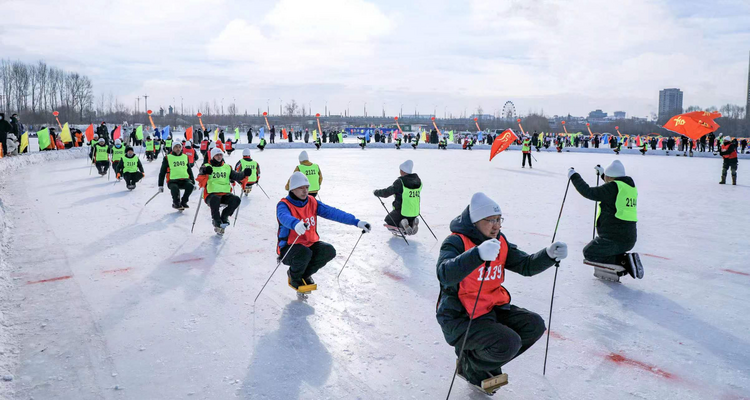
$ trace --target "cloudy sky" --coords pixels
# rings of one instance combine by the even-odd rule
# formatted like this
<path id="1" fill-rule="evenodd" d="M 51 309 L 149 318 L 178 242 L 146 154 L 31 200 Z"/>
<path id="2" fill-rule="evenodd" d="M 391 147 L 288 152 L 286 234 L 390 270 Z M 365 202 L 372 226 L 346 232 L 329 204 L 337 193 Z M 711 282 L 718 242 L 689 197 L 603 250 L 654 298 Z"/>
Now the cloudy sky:
<path id="1" fill-rule="evenodd" d="M 398 115 L 403 104 L 403 113 L 472 114 L 480 105 L 486 113 L 500 112 L 505 102 L 511 100 L 521 114 L 543 110 L 546 115 L 565 114 L 584 115 L 594 109 L 626 111 L 629 116 L 646 116 L 657 109 L 659 89 L 676 86 L 683 90 L 685 105 L 745 104 L 750 50 L 750 0 L 517 0 L 262 0 L 0 0 L 0 57 L 32 62 L 43 60 L 58 67 L 87 74 L 93 79 L 96 93 L 111 93 L 131 108 L 137 95 L 149 94 L 149 109 L 183 101 L 187 110 L 207 101 L 227 105 L 235 101 L 240 112 L 269 108 L 274 113 L 291 98 L 321 114 L 326 106 L 335 114 L 349 107 L 352 114 L 362 114 L 365 103 L 369 114 Z"/>

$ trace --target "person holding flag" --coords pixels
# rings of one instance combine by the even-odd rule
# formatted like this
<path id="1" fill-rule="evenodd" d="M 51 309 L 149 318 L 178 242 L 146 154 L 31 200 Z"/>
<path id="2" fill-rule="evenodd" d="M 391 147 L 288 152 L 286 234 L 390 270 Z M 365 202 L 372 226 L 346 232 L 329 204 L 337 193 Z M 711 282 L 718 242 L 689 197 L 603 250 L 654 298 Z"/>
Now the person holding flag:
<path id="1" fill-rule="evenodd" d="M 117 179 L 124 179 L 128 190 L 132 190 L 136 188 L 136 183 L 145 176 L 143 167 L 141 162 L 131 146 L 127 146 L 125 149 L 125 155 L 115 170 Z"/>
<path id="2" fill-rule="evenodd" d="M 94 160 L 95 165 L 100 176 L 106 175 L 109 169 L 110 165 L 110 161 L 109 154 L 111 153 L 110 146 L 106 144 L 106 140 L 100 137 L 97 144 L 92 149 Z"/>
<path id="3" fill-rule="evenodd" d="M 733 142 L 729 136 L 724 136 L 722 144 L 720 148 L 720 155 L 722 156 L 723 160 L 722 172 L 720 184 L 726 184 L 726 178 L 729 171 L 731 169 L 732 184 L 736 186 L 738 164 L 737 147 L 736 143 Z"/>
<path id="4" fill-rule="evenodd" d="M 173 202 L 172 208 L 182 211 L 190 206 L 188 204 L 189 197 L 195 186 L 195 180 L 192 170 L 188 165 L 188 156 L 182 152 L 182 145 L 179 143 L 174 143 L 171 153 L 165 156 L 163 161 L 158 179 L 158 185 L 160 193 L 164 191 L 164 181 L 166 177 L 168 187 L 171 193 Z M 180 198 L 180 190 L 185 190 L 181 200 Z"/>
<path id="5" fill-rule="evenodd" d="M 316 197 L 321 186 L 323 178 L 322 177 L 322 173 L 318 164 L 310 163 L 307 151 L 302 151 L 299 155 L 299 164 L 293 172 L 301 172 L 309 179 L 309 187 L 308 191 L 311 196 Z M 289 180 L 285 187 L 288 192 L 290 183 Z"/>
<path id="6" fill-rule="evenodd" d="M 523 137 L 522 146 L 522 168 L 525 168 L 525 163 L 528 157 L 528 160 L 530 168 L 530 169 L 533 168 L 532 163 L 531 154 L 530 149 L 531 151 L 531 139 L 528 135 Z"/>
<path id="7" fill-rule="evenodd" d="M 415 235 L 418 231 L 419 221 L 418 217 L 421 211 L 421 196 L 422 184 L 421 180 L 417 174 L 413 172 L 413 160 L 408 160 L 399 165 L 399 170 L 400 176 L 394 181 L 392 185 L 386 188 L 373 191 L 373 193 L 376 197 L 383 198 L 394 196 L 394 200 L 392 204 L 394 209 L 385 217 L 386 227 L 392 231 L 402 231 L 408 235 Z"/>
<path id="8" fill-rule="evenodd" d="M 249 169 L 252 171 L 250 175 L 244 178 L 241 182 L 243 191 L 246 195 L 250 193 L 253 185 L 254 185 L 260 180 L 260 168 L 258 163 L 252 159 L 250 149 L 243 149 L 243 158 L 239 160 L 235 166 L 235 171 L 240 172 L 244 172 L 244 170 Z"/>

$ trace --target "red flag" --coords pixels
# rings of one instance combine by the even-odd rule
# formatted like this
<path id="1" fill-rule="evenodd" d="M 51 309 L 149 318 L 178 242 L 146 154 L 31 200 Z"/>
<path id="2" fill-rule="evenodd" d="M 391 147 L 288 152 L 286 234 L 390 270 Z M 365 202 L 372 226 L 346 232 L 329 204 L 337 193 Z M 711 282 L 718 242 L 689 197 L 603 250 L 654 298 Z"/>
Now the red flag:
<path id="1" fill-rule="evenodd" d="M 185 132 L 185 136 L 186 140 L 191 141 L 193 137 L 193 127 L 191 126 L 192 127 L 188 127 Z"/>
<path id="2" fill-rule="evenodd" d="M 508 129 L 503 132 L 494 140 L 492 145 L 491 152 L 489 160 L 491 161 L 496 155 L 505 150 L 518 138 L 511 129 Z"/>
<path id="3" fill-rule="evenodd" d="M 117 126 L 113 134 L 113 140 L 115 140 L 120 139 L 121 133 L 121 126 Z"/>
<path id="4" fill-rule="evenodd" d="M 713 120 L 722 116 L 720 112 L 697 111 L 678 115 L 671 118 L 663 127 L 674 132 L 688 137 L 694 140 L 698 140 L 703 136 L 718 129 L 719 125 Z"/>
<path id="5" fill-rule="evenodd" d="M 94 134 L 94 129 L 93 124 L 90 124 L 89 127 L 86 128 L 85 132 L 85 136 L 87 141 L 90 142 L 93 140 Z"/>

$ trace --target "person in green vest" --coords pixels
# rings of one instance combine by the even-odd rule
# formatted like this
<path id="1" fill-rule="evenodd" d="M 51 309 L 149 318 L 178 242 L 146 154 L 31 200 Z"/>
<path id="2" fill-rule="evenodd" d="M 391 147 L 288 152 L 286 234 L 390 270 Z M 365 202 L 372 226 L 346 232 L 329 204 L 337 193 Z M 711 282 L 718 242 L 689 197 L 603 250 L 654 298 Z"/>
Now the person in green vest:
<path id="1" fill-rule="evenodd" d="M 99 139 L 98 135 L 95 134 L 92 139 L 89 143 L 90 148 L 89 153 L 89 157 L 92 161 L 92 164 L 96 163 L 95 162 L 94 152 L 94 148 L 98 143 L 98 139 Z"/>
<path id="2" fill-rule="evenodd" d="M 359 136 L 358 138 L 360 142 L 360 144 L 359 144 L 362 150 L 364 150 L 367 144 L 366 139 L 364 136 Z"/>
<path id="3" fill-rule="evenodd" d="M 375 190 L 373 193 L 376 197 L 385 198 L 394 196 L 393 206 L 394 210 L 385 217 L 385 221 L 386 225 L 399 230 L 403 230 L 407 235 L 412 235 L 418 232 L 419 219 L 417 218 L 420 214 L 422 182 L 418 175 L 413 172 L 413 160 L 407 160 L 399 166 L 400 176 L 395 180 L 391 186 L 384 189 Z"/>
<path id="4" fill-rule="evenodd" d="M 307 151 L 302 151 L 299 156 L 299 161 L 300 163 L 293 172 L 299 171 L 306 175 L 310 183 L 309 191 L 309 195 L 316 197 L 322 183 L 323 177 L 319 165 L 310 162 Z M 285 190 L 289 191 L 289 180 L 285 186 Z"/>
<path id="5" fill-rule="evenodd" d="M 173 149 L 172 144 L 173 146 L 173 139 L 171 135 L 171 133 L 166 140 L 164 142 L 164 151 L 166 155 L 171 149 Z"/>
<path id="6" fill-rule="evenodd" d="M 116 139 L 114 143 L 114 147 L 111 148 L 112 160 L 112 167 L 114 171 L 117 171 L 120 163 L 125 154 L 126 150 L 125 146 L 123 146 L 120 139 Z"/>
<path id="7" fill-rule="evenodd" d="M 165 177 L 173 199 L 172 208 L 182 210 L 189 207 L 188 203 L 189 197 L 195 186 L 195 179 L 193 175 L 192 169 L 188 166 L 189 162 L 188 156 L 182 152 L 182 145 L 179 143 L 174 143 L 170 154 L 166 155 L 162 163 L 158 180 L 159 192 L 164 192 L 164 186 Z M 180 199 L 180 190 L 185 191 Z"/>
<path id="8" fill-rule="evenodd" d="M 157 137 L 154 141 L 154 145 L 153 158 L 154 160 L 158 159 L 158 156 L 161 150 L 162 143 L 163 143 L 161 139 Z"/>
<path id="9" fill-rule="evenodd" d="M 395 139 L 395 148 L 398 150 L 400 150 L 400 147 L 402 143 L 402 138 L 400 136 Z"/>
<path id="10" fill-rule="evenodd" d="M 136 188 L 136 183 L 145 176 L 141 161 L 135 153 L 133 148 L 128 145 L 125 149 L 125 155 L 115 169 L 117 180 L 124 179 L 128 190 L 132 190 Z"/>
<path id="11" fill-rule="evenodd" d="M 522 143 L 522 168 L 525 168 L 525 165 L 527 158 L 529 163 L 530 168 L 533 168 L 532 163 L 531 154 L 530 149 L 531 151 L 531 138 L 528 136 L 524 136 Z"/>
<path id="12" fill-rule="evenodd" d="M 105 138 L 99 138 L 98 142 L 93 148 L 93 152 L 94 160 L 95 164 L 100 176 L 106 175 L 109 169 L 110 165 L 110 160 L 109 156 L 110 152 L 110 147 L 106 143 Z"/>
<path id="13" fill-rule="evenodd" d="M 154 159 L 155 145 L 153 138 L 150 136 L 148 136 L 144 144 L 146 152 L 147 161 L 151 163 Z"/>
<path id="14" fill-rule="evenodd" d="M 235 166 L 235 171 L 244 173 L 244 170 L 249 168 L 252 172 L 251 175 L 245 178 L 241 181 L 243 192 L 248 195 L 252 190 L 252 186 L 258 182 L 260 178 L 260 167 L 257 161 L 252 160 L 250 149 L 243 149 L 243 158 L 239 160 Z"/>
<path id="15" fill-rule="evenodd" d="M 210 151 L 210 158 L 209 162 L 200 168 L 198 179 L 200 186 L 204 188 L 204 197 L 206 204 L 210 207 L 213 225 L 215 229 L 223 229 L 229 226 L 229 219 L 240 204 L 241 200 L 238 196 L 231 194 L 231 182 L 241 182 L 245 177 L 249 177 L 252 173 L 252 169 L 246 169 L 242 172 L 237 172 L 232 170 L 231 166 L 225 163 L 223 158 L 224 154 L 220 148 L 215 148 Z M 220 213 L 220 205 L 226 205 L 226 208 Z"/>
<path id="16" fill-rule="evenodd" d="M 415 136 L 415 139 L 413 143 L 412 144 L 413 149 L 417 149 L 421 136 L 418 132 Z"/>
<path id="17" fill-rule="evenodd" d="M 316 150 L 319 150 L 321 146 L 322 142 L 321 140 L 321 136 L 323 136 L 326 134 L 324 133 L 321 134 L 316 136 L 316 138 L 314 142 L 315 146 L 316 146 Z"/>
<path id="18" fill-rule="evenodd" d="M 638 193 L 633 179 L 626 174 L 623 164 L 619 160 L 615 160 L 605 169 L 600 166 L 595 167 L 598 175 L 602 176 L 605 184 L 595 187 L 590 187 L 574 169 L 570 168 L 568 176 L 578 192 L 585 198 L 598 202 L 596 222 L 596 229 L 598 236 L 586 245 L 583 250 L 583 255 L 585 260 L 599 263 L 622 266 L 632 277 L 642 278 L 643 270 L 638 253 L 627 253 L 635 246 L 637 238 L 637 203 Z"/>

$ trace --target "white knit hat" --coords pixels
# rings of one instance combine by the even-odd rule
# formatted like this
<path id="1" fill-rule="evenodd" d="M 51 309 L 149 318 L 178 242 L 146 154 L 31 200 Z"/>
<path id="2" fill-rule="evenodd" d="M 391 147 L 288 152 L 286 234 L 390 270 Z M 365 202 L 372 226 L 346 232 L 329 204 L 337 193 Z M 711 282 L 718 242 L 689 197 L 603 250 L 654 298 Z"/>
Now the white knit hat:
<path id="1" fill-rule="evenodd" d="M 728 136 L 724 136 L 723 141 L 730 141 L 732 140 L 731 137 Z"/>
<path id="2" fill-rule="evenodd" d="M 413 170 L 413 162 L 412 160 L 408 160 L 399 165 L 400 170 L 408 174 L 411 174 Z"/>
<path id="3" fill-rule="evenodd" d="M 221 154 L 223 155 L 225 153 L 219 148 L 213 148 L 210 153 L 210 158 L 213 159 L 216 155 Z"/>
<path id="4" fill-rule="evenodd" d="M 186 140 L 185 147 L 191 148 L 189 147 L 192 147 L 192 142 L 188 140 L 187 142 Z"/>
<path id="5" fill-rule="evenodd" d="M 471 222 L 474 223 L 487 217 L 495 215 L 502 215 L 502 212 L 498 204 L 482 192 L 477 192 L 472 196 L 469 208 Z"/>
<path id="6" fill-rule="evenodd" d="M 605 170 L 605 175 L 611 178 L 614 178 L 626 176 L 625 168 L 622 163 L 618 160 L 614 160 Z"/>
<path id="7" fill-rule="evenodd" d="M 295 171 L 290 178 L 289 186 L 289 190 L 296 189 L 303 186 L 309 186 L 309 181 L 305 174 L 298 171 Z"/>
<path id="8" fill-rule="evenodd" d="M 307 152 L 306 151 L 302 151 L 299 155 L 299 161 L 300 163 L 304 161 L 309 161 L 309 157 Z"/>
<path id="9" fill-rule="evenodd" d="M 245 157 L 250 157 L 251 155 L 250 149 L 249 148 L 245 148 L 247 149 L 244 149 L 242 154 L 244 158 Z"/>
<path id="10" fill-rule="evenodd" d="M 103 138 L 99 138 L 98 143 L 105 143 L 105 139 Z"/>
<path id="11" fill-rule="evenodd" d="M 120 146 L 122 143 L 120 139 L 116 139 L 114 143 L 116 146 Z"/>
<path id="12" fill-rule="evenodd" d="M 174 148 L 178 146 L 182 147 L 182 145 L 179 141 L 175 141 L 173 144 L 172 148 Z"/>

